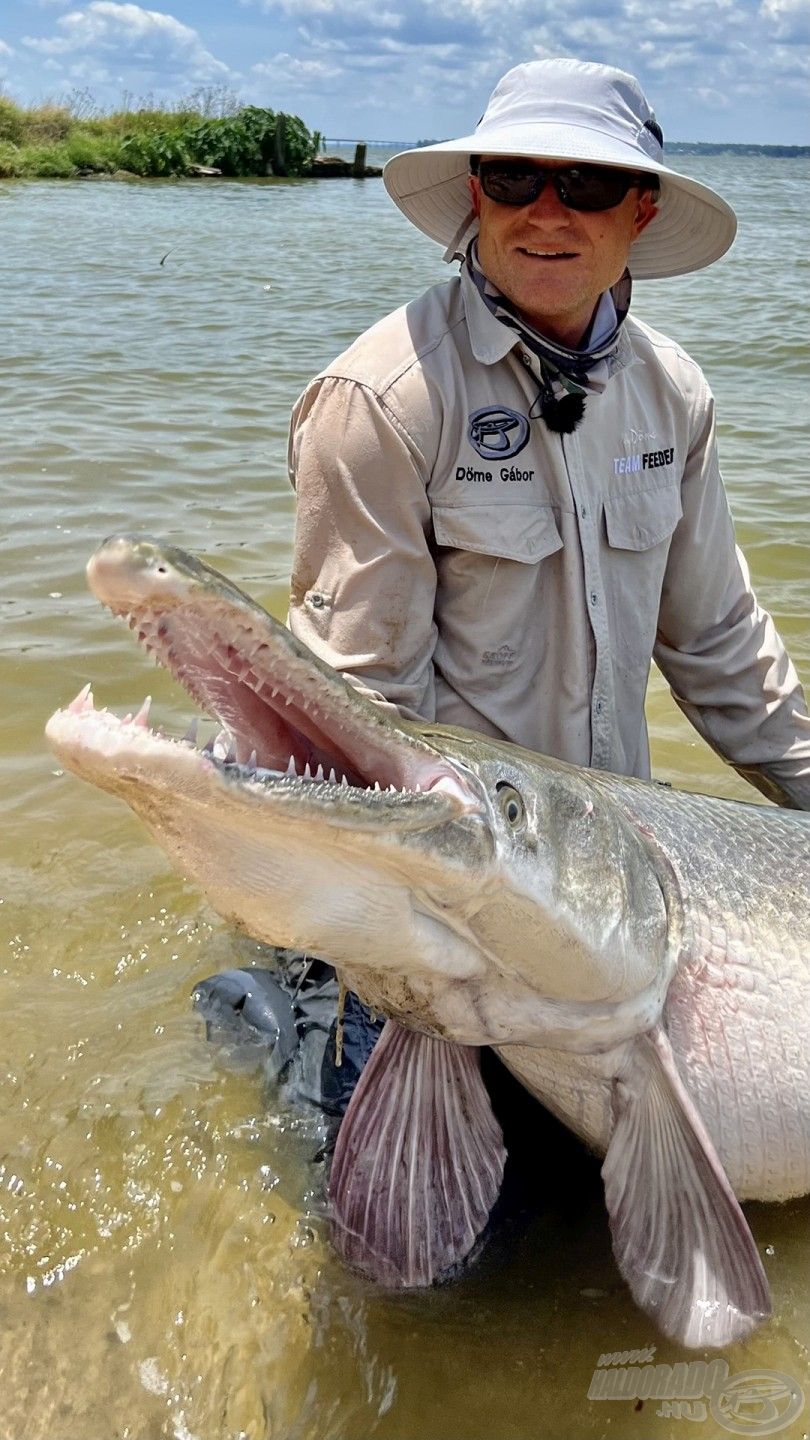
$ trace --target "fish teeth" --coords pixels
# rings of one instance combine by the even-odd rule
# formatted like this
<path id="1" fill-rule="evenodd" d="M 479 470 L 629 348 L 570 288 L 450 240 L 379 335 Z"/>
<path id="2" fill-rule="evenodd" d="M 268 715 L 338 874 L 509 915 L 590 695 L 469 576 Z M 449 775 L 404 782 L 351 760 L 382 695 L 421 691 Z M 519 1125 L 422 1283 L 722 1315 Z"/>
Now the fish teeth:
<path id="1" fill-rule="evenodd" d="M 89 709 L 94 709 L 94 704 L 91 684 L 88 682 L 81 690 L 67 708 L 68 713 L 77 714 Z"/>
<path id="2" fill-rule="evenodd" d="M 329 783 L 333 786 L 337 784 L 336 776 L 336 772 L 334 768 L 331 768 L 329 776 Z"/>
<path id="3" fill-rule="evenodd" d="M 297 771 L 294 757 L 291 753 L 285 774 L 289 778 L 297 778 Z"/>
<path id="4" fill-rule="evenodd" d="M 147 696 L 134 719 L 133 724 L 141 728 L 148 728 L 148 720 L 151 704 L 152 696 Z"/>
<path id="5" fill-rule="evenodd" d="M 255 771 L 257 767 L 257 752 L 255 748 L 251 752 L 248 763 L 248 770 Z"/>
<path id="6" fill-rule="evenodd" d="M 304 767 L 303 778 L 309 782 L 312 778 L 309 762 L 307 762 Z"/>
<path id="7" fill-rule="evenodd" d="M 195 716 L 192 720 L 185 735 L 182 738 L 184 742 L 196 748 L 198 735 L 199 717 Z"/>
<path id="8" fill-rule="evenodd" d="M 230 749 L 230 737 L 222 730 L 217 736 L 212 743 L 211 752 L 216 759 L 222 762 L 226 762 Z"/>
<path id="9" fill-rule="evenodd" d="M 318 782 L 323 782 L 325 778 L 323 768 L 321 764 L 319 764 L 314 778 Z"/>

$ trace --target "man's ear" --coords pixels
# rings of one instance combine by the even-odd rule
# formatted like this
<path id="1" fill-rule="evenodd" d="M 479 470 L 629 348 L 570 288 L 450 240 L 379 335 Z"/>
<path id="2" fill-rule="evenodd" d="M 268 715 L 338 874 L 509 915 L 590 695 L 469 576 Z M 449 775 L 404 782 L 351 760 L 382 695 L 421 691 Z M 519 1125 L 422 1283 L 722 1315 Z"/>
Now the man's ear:
<path id="1" fill-rule="evenodd" d="M 634 239 L 638 237 L 654 218 L 658 212 L 658 208 L 649 191 L 644 191 L 639 195 L 634 223 Z"/>
<path id="2" fill-rule="evenodd" d="M 480 217 L 480 183 L 477 176 L 471 176 L 468 176 L 468 185 L 473 213 L 477 218 Z"/>

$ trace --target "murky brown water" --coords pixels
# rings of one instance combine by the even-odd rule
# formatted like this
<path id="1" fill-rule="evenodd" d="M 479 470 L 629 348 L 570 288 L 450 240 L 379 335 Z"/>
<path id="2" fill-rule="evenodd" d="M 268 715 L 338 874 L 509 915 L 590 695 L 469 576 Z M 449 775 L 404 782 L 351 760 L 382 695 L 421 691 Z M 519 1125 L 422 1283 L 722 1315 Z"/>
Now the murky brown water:
<path id="1" fill-rule="evenodd" d="M 150 843 L 127 810 L 58 771 L 41 738 L 46 716 L 92 677 L 99 703 L 128 707 L 152 689 L 159 719 L 185 727 L 185 702 L 84 592 L 83 564 L 98 540 L 116 528 L 153 530 L 203 554 L 283 615 L 293 506 L 286 486 L 284 436 L 289 406 L 305 380 L 363 326 L 444 273 L 433 247 L 400 221 L 375 183 L 331 185 L 7 185 L 0 187 L 3 557 L 0 569 L 0 771 L 5 799 L 0 902 L 0 1440 L 434 1440 L 616 1437 L 649 1440 L 725 1434 L 711 1418 L 685 1421 L 586 1396 L 599 1353 L 657 1344 L 655 1333 L 625 1295 L 612 1262 L 596 1164 L 537 1114 L 502 1221 L 478 1265 L 456 1284 L 420 1297 L 380 1295 L 342 1270 L 325 1243 L 317 1118 L 283 1111 L 253 1075 L 233 1073 L 204 1040 L 188 996 L 195 981 L 254 952 L 232 937 Z M 810 534 L 805 485 L 808 263 L 800 246 L 807 163 L 720 160 L 689 163 L 740 207 L 744 233 L 731 257 L 705 276 L 638 286 L 638 312 L 676 335 L 705 366 L 719 398 L 724 466 L 740 530 L 761 595 L 775 612 L 806 682 L 810 680 Z M 749 1208 L 776 1298 L 775 1321 L 725 1356 L 732 1372 L 761 1367 L 786 1372 L 810 1394 L 809 1201 Z M 747 793 L 690 731 L 656 679 L 649 700 L 657 774 L 726 795 Z M 807 1411 L 783 1435 L 810 1430 Z M 681 1358 L 663 1342 L 657 1360 Z"/>

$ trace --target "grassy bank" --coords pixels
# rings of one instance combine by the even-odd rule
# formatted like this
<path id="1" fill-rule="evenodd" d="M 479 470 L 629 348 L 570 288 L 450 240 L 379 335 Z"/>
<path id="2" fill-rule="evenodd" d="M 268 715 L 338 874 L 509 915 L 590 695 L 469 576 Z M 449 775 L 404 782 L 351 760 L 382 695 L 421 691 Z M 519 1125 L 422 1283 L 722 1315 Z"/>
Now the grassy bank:
<path id="1" fill-rule="evenodd" d="M 123 172 L 145 177 L 193 174 L 195 166 L 213 167 L 230 176 L 299 175 L 306 173 L 319 148 L 320 134 L 308 130 L 301 118 L 225 99 L 218 93 L 203 92 L 166 110 L 144 101 L 104 113 L 97 109 L 86 92 L 79 92 L 64 103 L 48 102 L 27 108 L 0 93 L 0 178 L 72 178 L 83 175 Z"/>

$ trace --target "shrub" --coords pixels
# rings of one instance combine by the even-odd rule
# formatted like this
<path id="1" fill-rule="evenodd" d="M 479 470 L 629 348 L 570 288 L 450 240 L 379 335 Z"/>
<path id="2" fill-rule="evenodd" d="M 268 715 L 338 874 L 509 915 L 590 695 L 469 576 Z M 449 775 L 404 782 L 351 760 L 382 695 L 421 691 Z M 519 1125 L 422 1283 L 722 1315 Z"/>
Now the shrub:
<path id="1" fill-rule="evenodd" d="M 37 144 L 56 143 L 66 138 L 75 122 L 70 110 L 66 105 L 61 105 L 51 102 L 45 102 L 39 106 L 30 108 L 24 112 L 25 120 L 24 139 L 26 143 Z"/>
<path id="2" fill-rule="evenodd" d="M 311 133 L 297 115 L 279 115 L 279 119 L 284 125 L 284 149 L 286 170 L 289 175 L 300 175 L 306 172 L 319 150 L 321 137 L 318 132 Z"/>
<path id="3" fill-rule="evenodd" d="M 238 106 L 238 97 L 222 87 L 210 87 L 168 109 L 158 109 L 151 100 L 102 116 L 88 91 L 74 91 L 71 99 L 62 105 L 51 101 L 26 109 L 0 94 L 0 175 L 40 175 L 52 178 L 70 177 L 79 171 L 112 171 L 122 168 L 143 176 L 183 175 L 195 163 L 215 167 L 230 176 L 251 176 L 278 173 L 294 176 L 305 174 L 320 147 L 320 134 L 310 132 L 298 116 L 277 114 L 261 106 Z"/>
<path id="4" fill-rule="evenodd" d="M 120 157 L 122 167 L 142 176 L 162 176 L 185 173 L 191 163 L 182 132 L 163 131 L 155 134 L 139 133 L 125 137 L 121 142 Z"/>
<path id="5" fill-rule="evenodd" d="M 87 131 L 83 128 L 71 135 L 65 143 L 66 153 L 76 168 L 81 171 L 110 172 L 123 167 L 124 163 L 123 147 L 120 138 L 114 135 L 99 135 Z"/>
<path id="6" fill-rule="evenodd" d="M 264 174 L 273 149 L 276 121 L 273 111 L 256 107 L 246 107 L 235 116 L 208 120 L 189 128 L 184 135 L 190 157 L 198 163 L 217 167 L 228 175 L 243 176 Z"/>
<path id="7" fill-rule="evenodd" d="M 27 177 L 54 178 L 72 178 L 76 173 L 76 167 L 68 153 L 67 146 L 63 143 L 48 145 L 28 145 L 19 149 L 20 167 L 19 174 Z"/>
<path id="8" fill-rule="evenodd" d="M 5 141 L 16 145 L 20 143 L 23 137 L 24 129 L 24 114 L 18 106 L 5 96 L 0 95 L 0 141 Z"/>
<path id="9" fill-rule="evenodd" d="M 0 179 L 13 178 L 18 176 L 22 173 L 21 164 L 21 152 L 18 146 L 7 140 L 0 140 Z"/>

